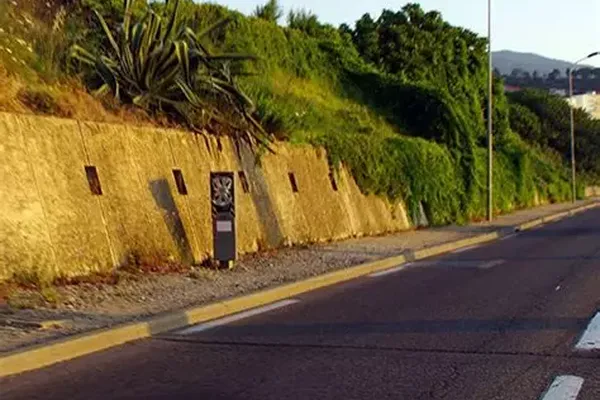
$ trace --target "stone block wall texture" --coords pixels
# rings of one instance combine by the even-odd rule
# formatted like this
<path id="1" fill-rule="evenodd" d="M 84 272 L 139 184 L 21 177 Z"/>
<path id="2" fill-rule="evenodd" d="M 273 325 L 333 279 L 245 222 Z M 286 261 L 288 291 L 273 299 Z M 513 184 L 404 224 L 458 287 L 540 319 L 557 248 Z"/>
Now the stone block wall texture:
<path id="1" fill-rule="evenodd" d="M 348 171 L 342 167 L 335 175 L 338 191 L 334 190 L 325 153 L 323 149 L 280 143 L 275 144 L 275 154 L 264 154 L 258 166 L 254 155 L 247 149 L 237 150 L 232 141 L 174 130 L 94 123 L 54 118 L 0 113 L 0 281 L 16 276 L 47 280 L 109 271 L 125 263 L 130 255 L 155 256 L 186 262 L 201 262 L 211 256 L 213 246 L 209 192 L 209 175 L 211 171 L 232 171 L 236 173 L 237 236 L 239 253 L 245 253 L 287 245 L 324 241 L 403 230 L 410 227 L 403 205 L 372 195 L 362 194 Z M 84 166 L 96 166 L 103 194 L 91 194 Z M 189 194 L 179 195 L 172 169 L 181 169 Z M 244 193 L 238 174 L 244 171 L 251 189 Z M 292 192 L 289 173 L 295 174 L 299 192 Z"/>

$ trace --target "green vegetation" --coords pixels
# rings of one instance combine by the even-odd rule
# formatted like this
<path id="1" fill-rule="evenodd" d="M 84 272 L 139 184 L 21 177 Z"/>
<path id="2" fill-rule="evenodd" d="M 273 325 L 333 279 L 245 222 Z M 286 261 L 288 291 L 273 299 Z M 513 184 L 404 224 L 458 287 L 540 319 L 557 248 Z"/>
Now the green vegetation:
<path id="1" fill-rule="evenodd" d="M 232 27 L 227 33 L 221 48 L 255 54 L 263 61 L 262 69 L 269 71 L 261 79 L 252 78 L 243 82 L 257 102 L 260 118 L 268 129 L 282 139 L 323 145 L 328 151 L 332 163 L 345 162 L 364 191 L 404 199 L 414 216 L 421 202 L 432 222 L 440 224 L 484 217 L 487 156 L 484 149 L 486 128 L 484 116 L 486 101 L 486 42 L 472 33 L 445 23 L 437 13 L 423 13 L 419 6 L 410 5 L 398 12 L 384 11 L 376 21 L 366 15 L 354 27 L 343 26 L 338 29 L 319 23 L 311 14 L 303 13 L 295 29 L 284 29 L 260 20 L 235 15 Z M 568 174 L 561 160 L 544 150 L 533 148 L 511 132 L 509 122 L 509 105 L 498 79 L 495 86 L 496 177 L 496 209 L 500 212 L 535 204 L 536 198 L 560 201 L 568 198 Z M 203 15 L 210 21 L 228 12 L 219 7 L 203 5 Z"/>
<path id="2" fill-rule="evenodd" d="M 513 109 L 511 111 L 511 125 L 513 129 L 521 134 L 523 138 L 532 144 L 551 149 L 564 157 L 570 157 L 570 110 L 567 101 L 557 96 L 541 90 L 529 89 L 521 92 L 512 93 L 510 97 Z M 600 162 L 598 162 L 598 154 L 600 154 L 600 120 L 591 118 L 589 114 L 579 109 L 575 109 L 575 119 L 576 153 L 578 165 L 581 171 L 585 172 L 588 178 L 597 182 L 600 175 Z"/>
<path id="3" fill-rule="evenodd" d="M 283 9 L 279 5 L 277 0 L 269 0 L 266 4 L 261 6 L 257 6 L 254 13 L 254 16 L 265 20 L 270 22 L 277 23 L 279 19 L 283 16 Z"/>
<path id="4" fill-rule="evenodd" d="M 294 143 L 309 143 L 326 147 L 334 169 L 342 163 L 348 166 L 363 191 L 404 200 L 413 216 L 422 204 L 432 224 L 440 224 L 482 218 L 485 213 L 485 194 L 487 158 L 485 149 L 487 92 L 486 41 L 470 31 L 447 24 L 437 12 L 424 12 L 417 4 L 410 4 L 398 11 L 384 10 L 377 19 L 365 14 L 353 27 L 343 25 L 338 28 L 320 22 L 316 16 L 304 10 L 289 13 L 287 28 L 276 24 L 283 14 L 277 1 L 271 0 L 248 17 L 214 4 L 197 4 L 189 0 L 179 0 L 179 17 L 173 23 L 191 30 L 173 30 L 169 54 L 175 53 L 177 73 L 153 75 L 157 83 L 170 77 L 177 87 L 177 101 L 189 105 L 204 103 L 196 109 L 230 110 L 230 102 L 221 108 L 204 106 L 213 96 L 186 80 L 192 90 L 182 90 L 181 78 L 190 75 L 213 78 L 212 64 L 188 74 L 185 56 L 193 49 L 205 56 L 215 54 L 246 54 L 256 56 L 257 62 L 236 65 L 226 83 L 239 86 L 256 105 L 256 110 L 241 107 L 274 137 Z M 538 200 L 562 201 L 570 198 L 565 149 L 545 136 L 552 121 L 535 107 L 536 98 L 509 99 L 504 95 L 502 81 L 496 78 L 494 107 L 496 211 L 501 212 L 532 205 Z M 60 43 L 84 45 L 90 54 L 102 54 L 100 59 L 81 54 L 92 68 L 67 63 L 63 50 L 46 63 L 70 68 L 89 83 L 100 60 L 114 71 L 105 80 L 115 94 L 117 77 L 120 88 L 128 85 L 120 54 L 130 50 L 140 66 L 158 63 L 145 52 L 146 61 L 136 56 L 141 48 L 133 44 L 111 43 L 109 32 L 129 32 L 123 24 L 122 0 L 85 0 L 75 3 L 61 0 L 66 11 L 64 26 L 56 31 L 67 38 Z M 152 2 L 149 6 L 140 0 L 131 4 L 126 19 L 139 20 L 138 33 L 151 29 L 151 16 L 170 15 L 172 4 Z M 122 101 L 139 104 L 158 93 L 138 84 Z M 180 113 L 153 103 L 149 113 L 164 112 L 175 120 Z M 599 173 L 598 166 L 590 159 L 581 165 L 591 175 Z M 49 25 L 57 15 L 35 17 Z M 217 74 L 232 63 L 215 64 Z M 209 123 L 200 119 L 193 123 L 205 129 Z M 104 19 L 94 18 L 93 10 L 97 11 Z M 555 135 L 559 135 L 564 127 L 555 127 Z"/>
<path id="5" fill-rule="evenodd" d="M 36 5 L 31 1 L 25 1 L 17 6 L 8 1 L 2 1 L 0 5 L 0 62 L 7 71 L 17 74 L 29 82 L 35 82 L 38 77 L 47 81 L 56 80 L 61 74 L 61 69 L 64 64 L 64 55 L 68 52 L 69 42 L 67 36 L 74 37 L 74 33 L 70 31 L 71 26 L 67 22 L 66 8 L 59 9 L 52 15 L 47 15 L 42 12 L 35 12 Z M 47 19 L 42 22 L 42 17 Z"/>

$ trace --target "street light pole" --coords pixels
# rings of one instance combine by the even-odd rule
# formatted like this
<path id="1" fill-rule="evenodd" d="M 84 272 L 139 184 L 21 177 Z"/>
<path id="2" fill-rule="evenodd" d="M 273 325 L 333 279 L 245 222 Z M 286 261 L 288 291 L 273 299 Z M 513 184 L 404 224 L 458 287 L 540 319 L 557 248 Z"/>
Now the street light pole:
<path id="1" fill-rule="evenodd" d="M 571 157 L 571 182 L 572 186 L 571 191 L 572 202 L 575 203 L 576 201 L 576 168 L 575 145 L 575 138 L 574 115 L 573 92 L 573 67 L 577 64 L 574 64 L 569 72 L 569 89 L 570 111 L 570 135 Z"/>
<path id="2" fill-rule="evenodd" d="M 488 0 L 488 133 L 487 137 L 488 145 L 488 195 L 487 216 L 490 223 L 493 219 L 493 68 L 492 45 L 492 0 Z"/>
<path id="3" fill-rule="evenodd" d="M 569 78 L 568 76 L 569 84 L 570 122 L 571 160 L 571 166 L 572 202 L 575 203 L 576 201 L 576 167 L 575 144 L 575 131 L 574 116 L 573 91 L 573 73 L 578 64 L 584 61 L 597 56 L 600 55 L 600 51 L 598 52 L 594 52 L 572 64 L 572 66 L 569 71 Z"/>

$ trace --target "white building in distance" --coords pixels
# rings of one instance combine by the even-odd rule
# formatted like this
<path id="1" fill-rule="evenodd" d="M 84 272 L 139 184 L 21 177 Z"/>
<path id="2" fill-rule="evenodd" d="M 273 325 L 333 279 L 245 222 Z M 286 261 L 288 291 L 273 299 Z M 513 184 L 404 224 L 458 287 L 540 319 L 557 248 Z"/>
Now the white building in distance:
<path id="1" fill-rule="evenodd" d="M 567 98 L 570 104 L 576 107 L 584 110 L 590 114 L 595 118 L 600 119 L 600 95 L 595 92 L 591 92 L 585 94 L 575 95 L 571 98 Z"/>

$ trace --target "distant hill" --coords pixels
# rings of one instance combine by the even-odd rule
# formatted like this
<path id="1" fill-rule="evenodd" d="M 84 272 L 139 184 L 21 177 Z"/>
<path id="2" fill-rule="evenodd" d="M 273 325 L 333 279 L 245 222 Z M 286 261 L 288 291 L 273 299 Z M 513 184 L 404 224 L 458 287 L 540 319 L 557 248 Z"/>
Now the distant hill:
<path id="1" fill-rule="evenodd" d="M 523 53 L 505 50 L 493 52 L 493 60 L 494 68 L 496 68 L 500 71 L 502 75 L 509 75 L 515 68 L 519 68 L 525 71 L 532 73 L 536 70 L 541 74 L 547 74 L 551 72 L 555 69 L 559 69 L 564 76 L 565 70 L 571 67 L 571 62 L 549 58 L 532 53 Z"/>

